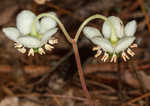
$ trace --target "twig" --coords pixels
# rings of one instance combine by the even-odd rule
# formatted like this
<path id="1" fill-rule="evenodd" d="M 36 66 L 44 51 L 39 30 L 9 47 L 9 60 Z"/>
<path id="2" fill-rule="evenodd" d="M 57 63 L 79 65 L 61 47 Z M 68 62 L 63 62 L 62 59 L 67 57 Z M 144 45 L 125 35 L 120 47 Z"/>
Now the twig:
<path id="1" fill-rule="evenodd" d="M 137 73 L 136 68 L 135 70 L 133 62 L 131 62 L 131 66 L 129 66 L 133 69 L 132 70 L 134 73 L 136 77 L 136 78 L 141 86 L 141 89 L 143 93 L 146 93 L 147 92 L 146 88 L 144 84 L 144 82 L 139 73 Z M 148 99 L 146 99 L 146 103 L 148 103 Z"/>
<path id="2" fill-rule="evenodd" d="M 72 99 L 80 101 L 87 101 L 87 99 L 85 98 L 78 97 L 65 95 L 57 95 L 51 94 L 47 94 L 43 96 L 49 96 L 50 97 L 54 96 L 60 98 Z"/>
<path id="3" fill-rule="evenodd" d="M 53 96 L 54 101 L 59 105 L 57 106 L 62 106 L 62 105 L 56 96 Z"/>
<path id="4" fill-rule="evenodd" d="M 142 0 L 138 0 L 140 6 L 142 11 L 144 14 L 147 26 L 148 26 L 148 30 L 150 33 L 150 22 L 149 17 L 146 12 L 144 5 Z"/>
<path id="5" fill-rule="evenodd" d="M 51 97 L 56 96 L 54 97 L 61 98 L 72 99 L 80 101 L 88 101 L 86 100 L 88 99 L 74 96 L 63 95 L 53 94 L 46 94 L 42 95 L 35 93 L 30 94 L 32 93 L 28 94 L 20 94 L 15 96 L 20 97 L 26 97 L 26 98 L 31 96 L 42 97 Z"/>
<path id="6" fill-rule="evenodd" d="M 144 98 L 146 98 L 150 96 L 150 92 L 148 93 L 147 93 L 139 97 L 137 97 L 133 99 L 128 101 L 127 104 L 131 105 L 132 104 Z M 123 106 L 127 106 L 124 104 L 120 105 Z"/>

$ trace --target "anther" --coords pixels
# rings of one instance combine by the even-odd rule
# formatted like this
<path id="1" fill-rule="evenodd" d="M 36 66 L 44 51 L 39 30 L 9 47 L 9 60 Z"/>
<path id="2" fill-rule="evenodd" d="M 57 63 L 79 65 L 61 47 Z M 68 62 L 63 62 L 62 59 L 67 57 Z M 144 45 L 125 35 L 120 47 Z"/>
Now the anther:
<path id="1" fill-rule="evenodd" d="M 34 52 L 33 48 L 31 48 L 28 53 L 28 56 L 31 56 L 29 55 L 34 56 Z"/>
<path id="2" fill-rule="evenodd" d="M 26 51 L 27 50 L 23 47 L 16 50 L 18 50 L 18 51 L 24 54 Z"/>
<path id="3" fill-rule="evenodd" d="M 112 62 L 116 63 L 117 59 L 117 57 L 115 53 L 114 53 L 110 61 L 111 62 Z"/>
<path id="4" fill-rule="evenodd" d="M 49 51 L 51 51 L 54 47 L 48 44 L 45 44 L 45 49 Z"/>
<path id="5" fill-rule="evenodd" d="M 100 50 L 100 46 L 95 46 L 97 47 L 93 47 L 92 51 L 95 51 Z"/>
<path id="6" fill-rule="evenodd" d="M 137 48 L 139 46 L 135 43 L 130 46 L 132 48 Z"/>
<path id="7" fill-rule="evenodd" d="M 16 46 L 13 47 L 17 48 L 21 48 L 23 45 L 17 43 L 13 44 Z"/>
<path id="8" fill-rule="evenodd" d="M 94 57 L 96 58 L 101 55 L 102 51 L 100 50 L 99 49 Z"/>
<path id="9" fill-rule="evenodd" d="M 123 51 L 121 55 L 122 57 L 125 62 L 130 59 L 126 53 L 124 52 Z"/>
<path id="10" fill-rule="evenodd" d="M 127 53 L 133 57 L 135 54 L 129 47 L 127 50 Z"/>
<path id="11" fill-rule="evenodd" d="M 101 61 L 105 61 L 104 62 L 108 59 L 109 55 L 105 52 L 103 58 L 102 56 Z"/>
<path id="12" fill-rule="evenodd" d="M 45 54 L 45 52 L 43 48 L 39 48 L 38 51 L 39 54 L 41 55 Z"/>
<path id="13" fill-rule="evenodd" d="M 53 44 L 51 45 L 56 44 L 58 43 L 58 39 L 50 39 L 49 42 L 49 44 Z"/>

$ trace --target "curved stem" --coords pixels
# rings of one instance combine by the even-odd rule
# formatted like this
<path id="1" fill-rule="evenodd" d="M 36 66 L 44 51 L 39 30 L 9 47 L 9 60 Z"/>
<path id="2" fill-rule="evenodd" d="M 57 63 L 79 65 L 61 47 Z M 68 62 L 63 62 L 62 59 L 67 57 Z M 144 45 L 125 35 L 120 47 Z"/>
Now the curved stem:
<path id="1" fill-rule="evenodd" d="M 86 24 L 95 19 L 102 19 L 108 23 L 110 26 L 112 31 L 111 35 L 112 33 L 111 37 L 111 41 L 115 42 L 116 41 L 118 40 L 116 36 L 114 35 L 116 34 L 115 29 L 111 22 L 107 19 L 107 17 L 97 14 L 95 15 L 94 15 L 88 18 L 82 23 L 77 32 L 75 37 L 75 41 L 78 41 L 80 34 L 85 26 Z"/>
<path id="2" fill-rule="evenodd" d="M 76 41 L 74 40 L 72 40 L 72 44 L 75 55 L 76 62 L 77 66 L 80 79 L 80 80 L 82 87 L 82 88 L 85 93 L 86 97 L 87 97 L 89 106 L 93 106 L 93 104 L 90 96 L 88 90 L 86 86 L 86 84 L 83 72 L 80 59 L 79 53 Z"/>
<path id="3" fill-rule="evenodd" d="M 67 40 L 71 43 L 72 39 L 69 35 L 61 21 L 54 15 L 52 15 L 48 13 L 43 13 L 38 16 L 36 18 L 33 22 L 32 25 L 32 33 L 33 35 L 37 35 L 37 32 L 35 26 L 36 22 L 41 18 L 46 16 L 49 17 L 50 17 L 56 21 L 60 27 L 65 36 Z"/>

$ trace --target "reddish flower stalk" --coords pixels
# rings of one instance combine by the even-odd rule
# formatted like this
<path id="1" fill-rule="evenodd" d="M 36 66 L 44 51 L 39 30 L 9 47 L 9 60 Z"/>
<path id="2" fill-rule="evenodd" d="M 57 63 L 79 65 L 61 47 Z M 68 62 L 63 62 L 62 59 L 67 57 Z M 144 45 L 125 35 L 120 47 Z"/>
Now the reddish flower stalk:
<path id="1" fill-rule="evenodd" d="M 74 40 L 72 40 L 72 44 L 75 55 L 76 62 L 77 66 L 80 79 L 81 84 L 84 92 L 85 92 L 86 98 L 87 96 L 89 106 L 93 106 L 93 104 L 90 96 L 88 90 L 86 86 L 86 84 L 83 72 L 80 59 L 79 53 L 76 41 Z"/>

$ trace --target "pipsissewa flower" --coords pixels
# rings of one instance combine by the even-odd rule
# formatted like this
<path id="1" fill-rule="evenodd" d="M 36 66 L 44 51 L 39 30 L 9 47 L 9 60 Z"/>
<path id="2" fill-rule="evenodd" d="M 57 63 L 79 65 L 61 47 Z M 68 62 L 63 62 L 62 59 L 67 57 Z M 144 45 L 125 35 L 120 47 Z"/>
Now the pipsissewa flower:
<path id="1" fill-rule="evenodd" d="M 110 25 L 106 22 L 105 21 L 102 27 L 102 30 L 103 36 L 97 28 L 91 27 L 89 26 L 84 28 L 83 32 L 86 36 L 89 39 L 97 46 L 93 48 L 93 50 L 98 52 L 97 53 L 95 56 L 96 57 L 100 56 L 104 51 L 104 56 L 100 59 L 105 62 L 110 56 L 110 62 L 116 62 L 119 55 L 123 58 L 124 61 L 126 61 L 131 58 L 127 55 L 130 54 L 128 55 L 133 56 L 136 54 L 130 49 L 137 47 L 137 45 L 138 44 L 134 43 L 135 39 L 134 33 L 135 35 L 137 24 L 136 26 L 136 21 L 134 20 L 126 24 L 125 28 L 123 24 L 123 23 L 120 18 L 113 16 L 108 17 L 108 19 L 111 23 L 115 30 L 115 36 L 117 37 L 117 41 L 113 42 L 111 38 L 112 31 Z"/>
<path id="2" fill-rule="evenodd" d="M 45 49 L 51 51 L 54 47 L 52 45 L 57 43 L 57 39 L 53 38 L 52 36 L 57 32 L 58 28 L 56 28 L 57 24 L 55 20 L 54 20 L 50 17 L 44 17 L 39 21 L 37 21 L 35 27 L 36 25 L 37 34 L 35 35 L 32 34 L 32 26 L 34 19 L 35 21 L 36 16 L 35 14 L 28 10 L 23 10 L 23 11 L 19 13 L 16 19 L 16 27 L 11 27 L 3 28 L 3 31 L 7 37 L 11 40 L 15 42 L 15 48 L 22 53 L 26 53 L 28 47 L 29 50 L 28 55 L 29 57 L 30 55 L 34 56 L 34 53 L 37 52 L 42 55 L 46 53 L 45 52 L 43 48 L 42 49 L 43 45 Z M 48 14 L 55 15 L 55 16 L 57 15 L 53 12 L 49 12 Z"/>

